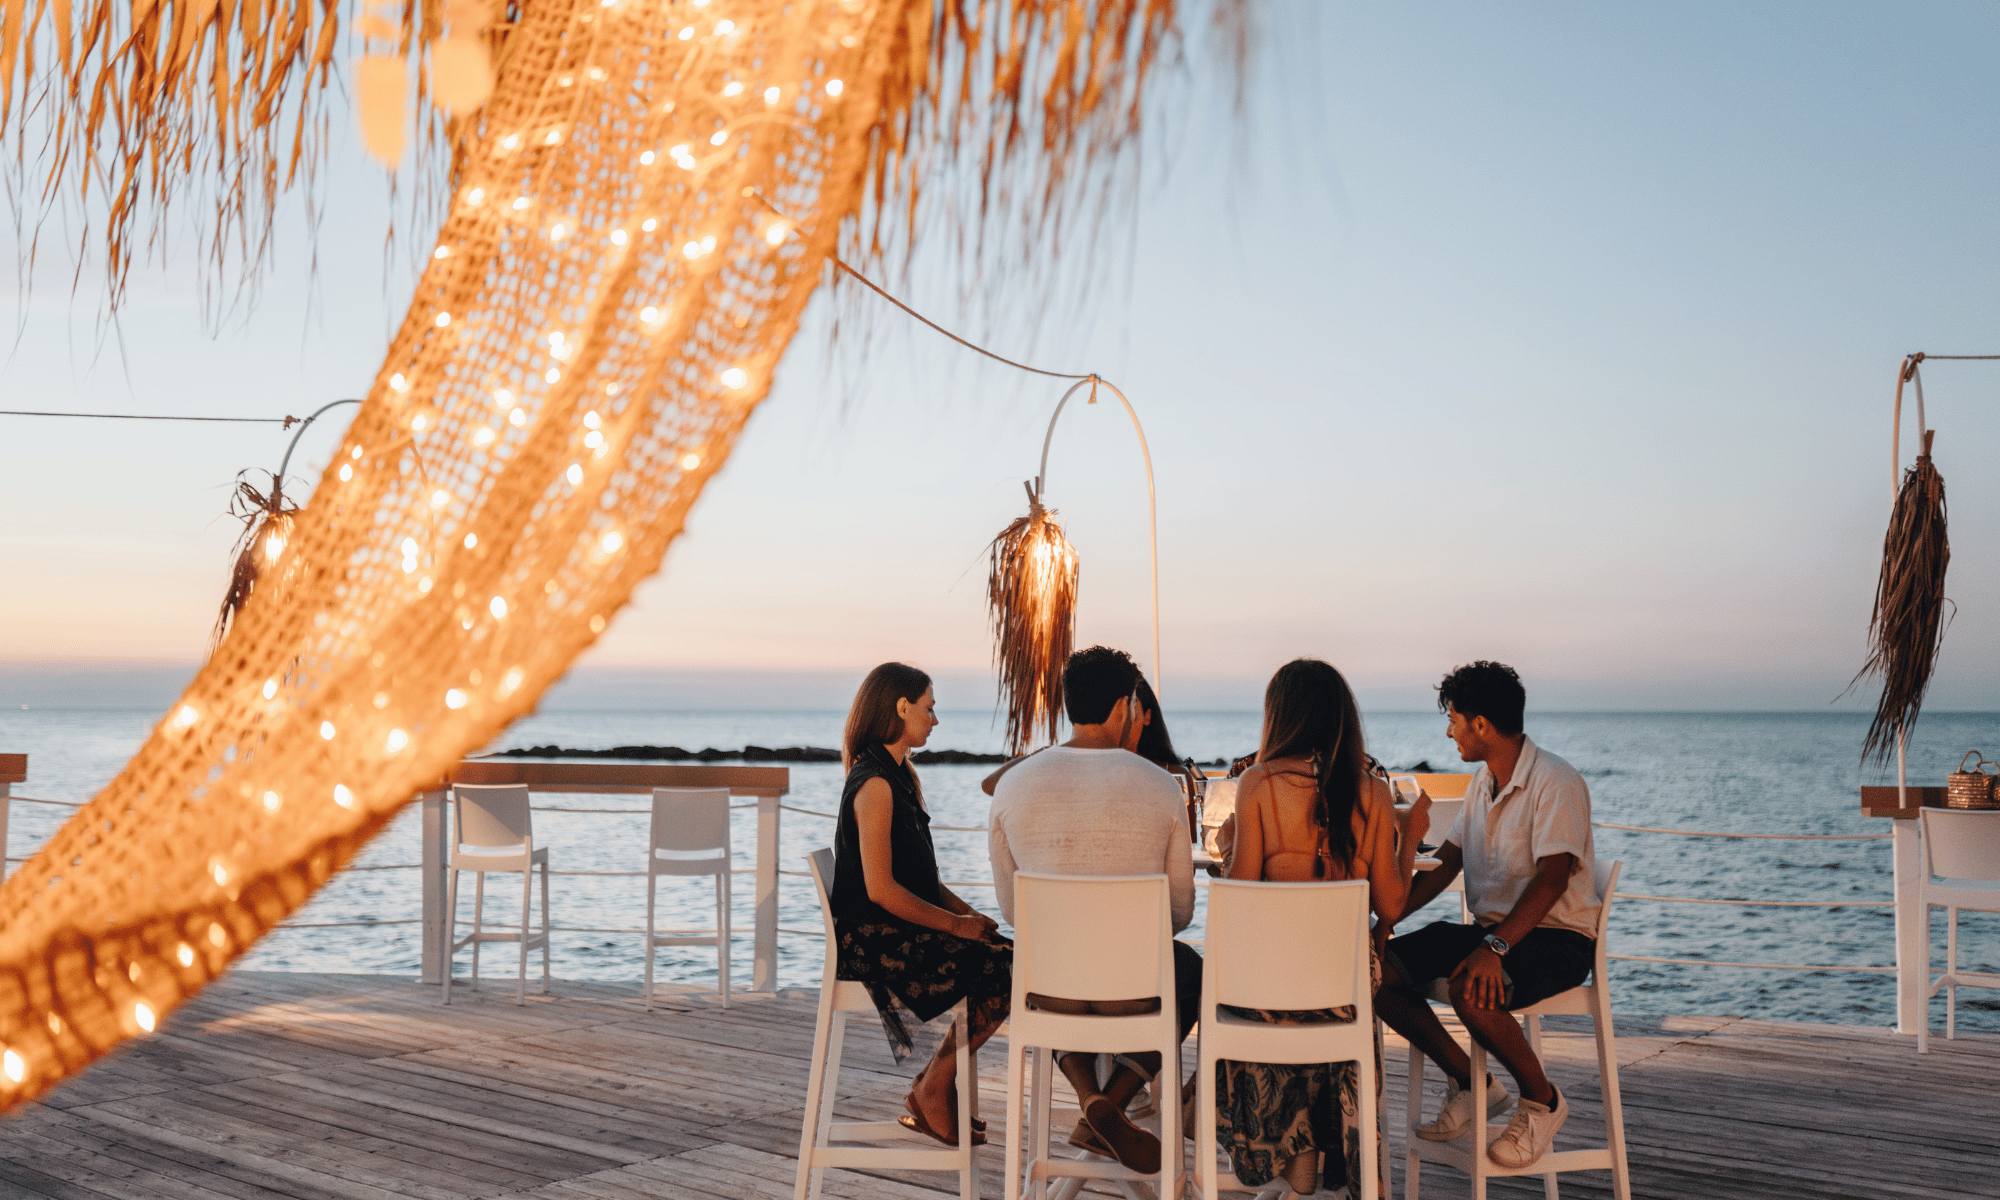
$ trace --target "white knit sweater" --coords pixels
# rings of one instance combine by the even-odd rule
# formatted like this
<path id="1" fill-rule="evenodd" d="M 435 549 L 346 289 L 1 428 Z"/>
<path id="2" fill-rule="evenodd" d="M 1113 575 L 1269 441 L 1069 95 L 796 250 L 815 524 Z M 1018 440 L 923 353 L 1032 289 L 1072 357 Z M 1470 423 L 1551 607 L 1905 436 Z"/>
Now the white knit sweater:
<path id="1" fill-rule="evenodd" d="M 1169 773 L 1125 750 L 1057 747 L 1040 751 L 1009 770 L 997 784 L 991 810 L 989 843 L 999 908 L 1010 925 L 1014 919 L 1014 872 L 1093 876 L 1167 874 L 1175 932 L 1189 925 L 1194 911 L 1193 865 L 1182 790 Z"/>

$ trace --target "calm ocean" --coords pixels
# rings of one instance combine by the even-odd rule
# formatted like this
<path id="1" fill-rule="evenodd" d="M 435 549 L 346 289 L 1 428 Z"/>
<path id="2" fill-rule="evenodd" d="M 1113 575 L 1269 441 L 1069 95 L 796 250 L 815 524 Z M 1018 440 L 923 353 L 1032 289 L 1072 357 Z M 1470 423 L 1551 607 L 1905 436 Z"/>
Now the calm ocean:
<path id="1" fill-rule="evenodd" d="M 1867 717 L 1854 714 L 1545 714 L 1530 715 L 1529 734 L 1583 771 L 1600 822 L 1722 832 L 1883 834 L 1890 823 L 1859 817 L 1857 759 Z M 1853 906 L 1891 897 L 1890 843 L 1697 839 L 1599 829 L 1598 854 L 1624 860 L 1621 892 L 1700 898 L 1822 900 L 1851 906 L 1789 910 L 1620 900 L 1612 916 L 1612 953 L 1715 961 L 1892 966 L 1891 909 Z M 1729 1014 L 1882 1025 L 1894 1019 L 1893 975 L 1616 963 L 1612 973 L 1620 1012 Z M 566 712 L 525 718 L 492 748 L 530 745 L 837 746 L 842 712 Z M 72 801 L 87 799 L 119 770 L 158 717 L 157 711 L 39 710 L 0 712 L 0 751 L 30 754 L 30 780 L 19 794 Z M 420 954 L 417 926 L 276 931 L 242 961 L 254 969 L 414 974 Z M 537 814 L 538 840 L 551 847 L 556 870 L 627 870 L 643 863 L 644 802 L 591 796 L 589 807 L 631 806 L 634 816 Z M 408 919 L 419 914 L 415 872 L 376 871 L 344 874 L 293 919 L 304 922 Z M 553 908 L 556 925 L 637 928 L 644 922 L 643 878 L 557 878 Z M 1912 782 L 1939 783 L 1967 748 L 2000 751 L 2000 714 L 1935 713 L 1924 716 L 1910 757 Z M 1370 750 L 1393 767 L 1427 760 L 1437 770 L 1462 770 L 1436 714 L 1383 712 L 1366 719 Z M 553 969 L 562 978 L 636 981 L 641 971 L 637 935 L 557 933 Z M 1244 754 L 1255 747 L 1256 713 L 1168 713 L 1179 750 L 1202 759 Z M 988 805 L 977 784 L 988 768 L 932 766 L 922 776 L 938 824 L 982 826 Z M 931 748 L 995 751 L 1001 738 L 988 712 L 945 712 Z M 939 855 L 947 880 L 984 880 L 989 874 L 983 833 L 939 833 Z M 842 772 L 834 765 L 792 766 L 791 805 L 831 813 L 837 805 Z M 1990 971 L 2000 967 L 2000 917 L 1969 913 L 1961 918 L 1961 964 Z M 779 976 L 785 985 L 816 986 L 824 953 L 817 937 L 782 936 Z M 25 857 L 53 831 L 65 810 L 15 803 L 8 855 Z M 363 854 L 363 864 L 415 863 L 419 855 L 412 808 Z M 831 841 L 832 822 L 786 812 L 781 865 Z M 788 877 L 782 890 L 781 927 L 816 930 L 821 926 L 808 884 Z M 1961 992 L 1960 1019 L 1969 1029 L 2000 1030 L 2000 994 Z M 712 979 L 713 954 L 662 949 L 659 962 L 667 978 Z M 709 891 L 692 885 L 666 905 L 667 920 L 706 925 Z M 751 890 L 737 877 L 738 984 L 748 985 Z M 739 812 L 735 830 L 737 866 L 753 866 L 754 814 Z M 967 899 L 991 910 L 991 891 L 967 886 Z M 1944 918 L 1937 916 L 1934 941 L 1941 962 Z"/>

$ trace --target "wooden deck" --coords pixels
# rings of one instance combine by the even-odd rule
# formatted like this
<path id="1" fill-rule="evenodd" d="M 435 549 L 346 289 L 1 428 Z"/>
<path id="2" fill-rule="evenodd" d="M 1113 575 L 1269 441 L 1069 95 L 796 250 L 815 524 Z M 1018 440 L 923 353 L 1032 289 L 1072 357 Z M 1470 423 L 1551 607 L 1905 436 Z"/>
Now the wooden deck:
<path id="1" fill-rule="evenodd" d="M 0 1124 L 0 1196 L 140 1200 L 534 1197 L 538 1200 L 633 1200 L 637 1198 L 780 1200 L 790 1196 L 815 1001 L 811 992 L 742 999 L 726 1014 L 707 996 L 682 994 L 649 1015 L 630 986 L 558 984 L 555 996 L 515 1007 L 511 987 L 493 986 L 441 1008 L 436 990 L 390 978 L 241 972 L 226 978 L 183 1009 L 161 1030 Z M 1994 1119 L 2000 1038 L 1935 1039 L 1929 1057 L 1886 1030 L 1716 1018 L 1633 1018 L 1621 1022 L 1620 1060 L 1636 1197 L 1993 1197 L 2000 1174 Z M 1561 1144 L 1581 1144 L 1600 1129 L 1590 1037 L 1580 1024 L 1551 1032 L 1550 1057 L 1577 1110 Z M 892 1115 L 908 1082 L 877 1036 L 852 1037 L 845 1112 Z M 877 1178 L 830 1172 L 828 1196 L 934 1200 L 949 1176 Z M 1004 1057 L 988 1050 L 983 1081 L 987 1114 L 999 1114 Z M 1446 1168 L 1425 1169 L 1428 1195 L 1465 1195 L 1465 1179 Z M 1609 1195 L 1609 1174 L 1567 1176 L 1569 1195 Z M 1540 1196 L 1539 1180 L 1494 1182 L 1494 1196 Z M 986 1192 L 998 1195 L 999 1145 L 987 1148 Z M 1387 1101 L 1401 1111 L 1402 1087 L 1392 1074 Z"/>

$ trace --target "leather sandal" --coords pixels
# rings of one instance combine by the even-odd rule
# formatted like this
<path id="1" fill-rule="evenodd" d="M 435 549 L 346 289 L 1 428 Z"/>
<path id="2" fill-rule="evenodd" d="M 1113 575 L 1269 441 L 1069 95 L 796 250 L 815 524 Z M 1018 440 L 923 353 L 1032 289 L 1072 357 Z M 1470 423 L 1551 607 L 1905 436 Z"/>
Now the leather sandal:
<path id="1" fill-rule="evenodd" d="M 1151 1133 L 1133 1124 L 1119 1106 L 1107 1097 L 1100 1094 L 1092 1098 L 1084 1107 L 1084 1116 L 1091 1129 L 1119 1163 L 1128 1169 L 1146 1175 L 1156 1174 L 1160 1171 L 1161 1149 L 1159 1139 Z"/>
<path id="2" fill-rule="evenodd" d="M 956 1121 L 952 1122 L 953 1128 L 949 1136 L 932 1128 L 924 1117 L 913 1092 L 905 1096 L 906 1113 L 897 1117 L 898 1123 L 904 1127 L 929 1137 L 949 1147 L 957 1148 L 959 1144 L 955 1129 Z M 986 1145 L 987 1139 L 976 1127 L 972 1134 L 972 1146 Z M 955 1107 L 956 1098 L 954 1093 L 952 1102 Z"/>

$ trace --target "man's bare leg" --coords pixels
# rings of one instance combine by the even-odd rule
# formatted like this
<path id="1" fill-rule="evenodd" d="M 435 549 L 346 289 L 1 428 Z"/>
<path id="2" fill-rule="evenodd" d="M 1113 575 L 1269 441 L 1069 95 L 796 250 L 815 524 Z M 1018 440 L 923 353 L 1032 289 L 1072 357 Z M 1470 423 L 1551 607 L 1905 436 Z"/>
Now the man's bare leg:
<path id="1" fill-rule="evenodd" d="M 1530 1046 L 1518 1018 L 1504 1009 L 1472 1008 L 1454 987 L 1453 998 L 1454 1007 L 1470 1034 L 1513 1075 L 1521 1098 L 1544 1104 L 1553 1104 L 1556 1092 L 1544 1073 L 1542 1065 Z"/>
<path id="2" fill-rule="evenodd" d="M 1407 984 L 1391 962 L 1385 959 L 1383 965 L 1384 982 L 1375 999 L 1375 1013 L 1390 1027 L 1415 1046 L 1450 1077 L 1469 1088 L 1471 1076 L 1470 1057 L 1447 1032 L 1429 1002 Z"/>

